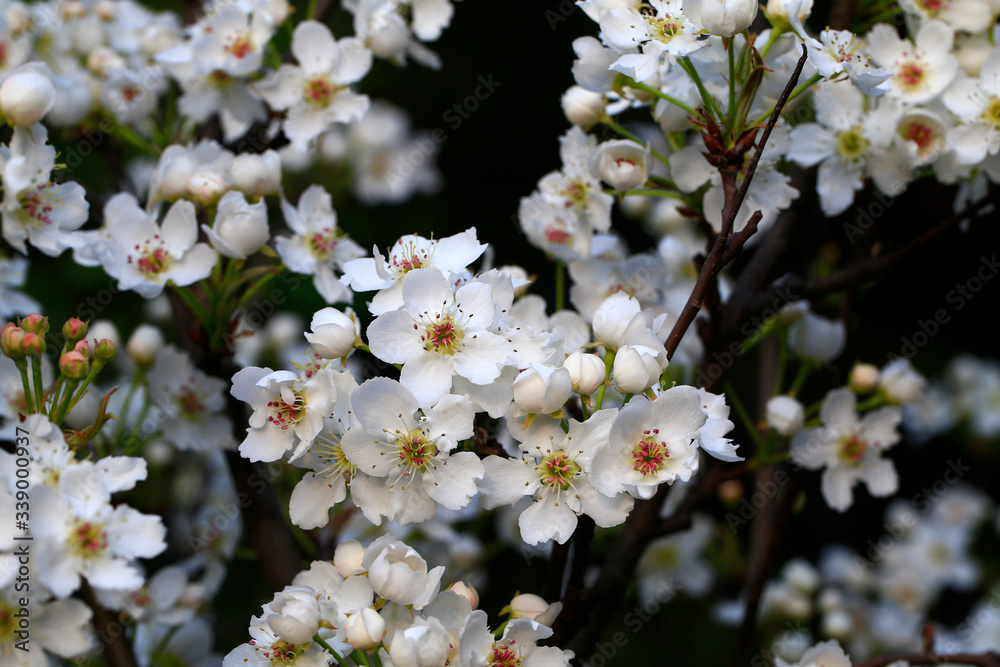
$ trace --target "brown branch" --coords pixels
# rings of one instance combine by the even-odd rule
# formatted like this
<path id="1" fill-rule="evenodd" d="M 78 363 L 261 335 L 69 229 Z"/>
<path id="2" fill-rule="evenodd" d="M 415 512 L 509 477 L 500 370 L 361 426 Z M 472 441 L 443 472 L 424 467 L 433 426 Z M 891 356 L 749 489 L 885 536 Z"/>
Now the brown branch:
<path id="1" fill-rule="evenodd" d="M 767 141 L 789 96 L 794 89 L 807 58 L 807 47 L 803 43 L 801 56 L 785 88 L 777 101 L 749 164 L 743 181 L 738 191 L 733 195 L 737 172 L 735 165 L 730 164 L 720 167 L 725 197 L 722 227 L 703 265 L 693 290 L 665 342 L 665 347 L 668 359 L 672 358 L 684 335 L 700 311 L 711 281 L 734 257 L 756 230 L 762 215 L 759 211 L 755 212 L 743 230 L 734 236 L 732 232 L 736 218 L 746 196 Z"/>
<path id="2" fill-rule="evenodd" d="M 79 592 L 83 600 L 93 610 L 93 624 L 96 635 L 102 644 L 105 661 L 109 667 L 137 667 L 137 662 L 123 625 L 114 614 L 102 606 L 97 600 L 93 590 L 88 583 L 84 580 Z"/>
<path id="3" fill-rule="evenodd" d="M 744 321 L 750 316 L 765 309 L 775 301 L 783 298 L 782 293 L 793 295 L 795 299 L 815 298 L 837 291 L 847 289 L 867 280 L 873 279 L 884 273 L 898 262 L 921 248 L 959 224 L 968 217 L 979 213 L 986 207 L 995 204 L 995 195 L 990 195 L 969 206 L 963 211 L 951 216 L 892 252 L 853 263 L 827 277 L 807 281 L 799 276 L 794 276 L 776 285 L 752 301 L 737 314 L 733 315 L 730 321 Z"/>

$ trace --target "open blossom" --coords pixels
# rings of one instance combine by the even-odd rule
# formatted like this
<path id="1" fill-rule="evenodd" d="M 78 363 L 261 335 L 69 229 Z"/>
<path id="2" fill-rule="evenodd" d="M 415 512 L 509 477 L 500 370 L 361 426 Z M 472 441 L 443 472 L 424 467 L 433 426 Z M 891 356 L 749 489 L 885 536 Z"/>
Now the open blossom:
<path id="1" fill-rule="evenodd" d="M 915 37 L 915 43 L 899 37 L 894 27 L 886 24 L 876 25 L 866 37 L 868 43 L 867 50 L 873 61 L 891 71 L 894 75 L 889 96 L 907 103 L 921 103 L 930 101 L 944 91 L 954 81 L 958 68 L 958 60 L 952 52 L 954 33 L 952 29 L 940 21 L 928 21 L 919 28 Z"/>
<path id="2" fill-rule="evenodd" d="M 902 155 L 891 146 L 895 135 L 896 121 L 902 110 L 894 101 L 882 98 L 876 103 L 866 100 L 856 88 L 841 82 L 821 84 L 814 96 L 817 123 L 802 123 L 792 131 L 788 157 L 802 166 L 819 165 L 817 188 L 823 212 L 828 216 L 835 216 L 845 211 L 854 200 L 855 193 L 862 188 L 867 177 L 871 177 L 882 191 L 891 192 L 898 190 L 901 184 L 909 181 L 909 171 Z"/>
<path id="3" fill-rule="evenodd" d="M 342 437 L 341 446 L 348 461 L 357 467 L 357 475 L 383 478 L 389 494 L 376 497 L 360 496 L 352 485 L 352 496 L 368 517 L 377 523 L 385 515 L 403 525 L 430 519 L 440 505 L 453 511 L 467 506 L 476 492 L 476 480 L 483 477 L 483 465 L 473 452 L 454 451 L 460 441 L 472 437 L 475 409 L 468 399 L 455 395 L 445 396 L 432 407 L 418 411 L 418 399 L 402 385 L 387 378 L 376 378 L 366 382 L 353 393 L 352 402 L 356 424 Z"/>
<path id="4" fill-rule="evenodd" d="M 246 437 L 239 449 L 241 454 L 252 461 L 275 461 L 295 445 L 292 459 L 302 454 L 320 432 L 324 416 L 330 414 L 336 395 L 331 369 L 325 367 L 304 380 L 291 371 L 273 371 L 269 368 L 247 367 L 234 374 L 231 392 L 234 397 L 249 404 L 254 411 L 250 418 Z"/>
<path id="5" fill-rule="evenodd" d="M 47 141 L 47 131 L 41 124 L 28 127 L 15 127 L 9 146 L 0 146 L 0 172 L 3 184 L 3 200 L 0 210 L 3 239 L 21 252 L 27 254 L 26 241 L 48 256 L 57 256 L 67 249 L 79 245 L 79 238 L 73 233 L 87 221 L 89 209 L 82 186 L 75 182 L 51 183 L 51 173 L 55 165 L 56 151 Z"/>
<path id="6" fill-rule="evenodd" d="M 897 442 L 900 436 L 897 430 L 901 417 L 901 409 L 893 407 L 881 408 L 868 413 L 860 420 L 856 412 L 856 398 L 848 388 L 841 388 L 828 393 L 819 412 L 824 426 L 798 432 L 791 442 L 790 455 L 793 462 L 811 470 L 824 469 L 821 482 L 823 495 L 829 507 L 843 512 L 853 503 L 852 488 L 859 481 L 864 481 L 873 496 L 888 496 L 898 489 L 898 478 L 892 461 L 882 456 L 883 452 Z"/>
<path id="7" fill-rule="evenodd" d="M 168 282 L 181 286 L 192 284 L 209 276 L 218 258 L 216 251 L 204 243 L 197 242 L 198 229 L 194 204 L 184 199 L 173 203 L 160 225 L 140 208 L 132 194 L 121 193 L 113 197 L 105 207 L 104 246 L 98 254 L 107 274 L 118 279 L 120 289 L 131 289 L 148 299 L 160 294 Z"/>
<path id="8" fill-rule="evenodd" d="M 337 218 L 330 195 L 322 186 L 312 185 L 303 192 L 296 208 L 283 198 L 281 205 L 285 221 L 294 234 L 291 238 L 279 237 L 276 241 L 276 251 L 291 271 L 313 276 L 313 282 L 320 295 L 329 303 L 350 300 L 350 292 L 334 273 L 334 269 L 342 269 L 346 263 L 363 255 L 364 251 L 337 226 Z"/>
<path id="9" fill-rule="evenodd" d="M 608 497 L 624 491 L 637 498 L 651 498 L 661 483 L 672 483 L 676 480 L 688 481 L 699 468 L 697 440 L 700 428 L 705 424 L 708 415 L 702 410 L 699 392 L 694 387 L 680 385 L 669 389 L 650 401 L 643 396 L 635 396 L 616 416 L 606 445 L 599 446 L 594 453 L 592 477 L 596 488 Z"/>
<path id="10" fill-rule="evenodd" d="M 346 123 L 361 118 L 369 108 L 369 97 L 352 92 L 348 86 L 364 77 L 372 66 L 372 54 L 359 39 L 352 37 L 335 41 L 328 27 L 316 21 L 306 19 L 297 26 L 293 34 L 291 50 L 299 65 L 284 64 L 270 79 L 258 86 L 258 91 L 274 109 L 288 112 L 283 125 L 285 133 L 298 150 L 305 150 L 310 141 L 336 123 Z"/>
<path id="11" fill-rule="evenodd" d="M 133 487 L 136 480 L 145 478 L 145 465 L 122 478 L 125 487 L 116 486 L 114 478 L 101 474 L 99 468 L 90 462 L 81 462 L 62 471 L 56 486 L 37 489 L 32 526 L 35 537 L 40 540 L 37 564 L 37 571 L 44 586 L 58 597 L 65 597 L 77 590 L 83 577 L 96 588 L 117 590 L 139 588 L 145 579 L 133 561 L 137 558 L 152 558 L 166 549 L 164 526 L 159 516 L 142 514 L 125 504 L 111 505 L 111 492 Z"/>
<path id="12" fill-rule="evenodd" d="M 385 256 L 373 247 L 374 258 L 359 258 L 345 264 L 342 281 L 357 292 L 378 291 L 370 303 L 369 311 L 376 316 L 403 306 L 403 280 L 409 272 L 418 269 L 435 269 L 452 283 L 469 277 L 468 266 L 485 252 L 487 245 L 478 242 L 475 226 L 461 233 L 441 239 L 429 239 L 415 235 L 407 235 L 399 238 Z"/>
<path id="13" fill-rule="evenodd" d="M 421 406 L 432 405 L 449 393 L 455 375 L 478 385 L 490 384 L 500 376 L 502 366 L 511 350 L 507 339 L 489 330 L 496 316 L 497 307 L 493 300 L 493 288 L 484 282 L 470 282 L 454 291 L 445 276 L 436 269 L 418 269 L 408 272 L 403 282 L 404 309 L 387 312 L 379 316 L 369 327 L 367 333 L 372 354 L 384 361 L 402 364 L 400 383 L 416 395 Z"/>
<path id="14" fill-rule="evenodd" d="M 685 56 L 705 46 L 706 42 L 698 38 L 701 28 L 687 18 L 682 10 L 682 0 L 652 0 L 641 9 L 630 7 L 618 7 L 601 10 L 599 14 L 599 21 L 603 42 L 621 55 L 612 65 L 612 69 L 623 73 L 637 81 L 644 81 L 655 75 L 661 64 L 672 64 L 677 57 Z"/>
<path id="15" fill-rule="evenodd" d="M 945 92 L 943 99 L 945 104 L 961 121 L 947 133 L 947 144 L 955 153 L 957 160 L 960 164 L 976 164 L 983 161 L 988 155 L 995 155 L 1000 149 L 1000 49 L 995 49 L 990 53 L 982 67 L 978 79 L 967 78 L 956 82 Z"/>
<path id="16" fill-rule="evenodd" d="M 482 461 L 487 473 L 479 485 L 482 496 L 480 502 L 487 509 L 516 503 L 525 496 L 533 497 L 534 503 L 520 514 L 518 523 L 523 541 L 532 545 L 554 539 L 564 544 L 576 529 L 578 514 L 587 514 L 601 527 L 612 527 L 624 522 L 633 505 L 633 499 L 625 492 L 606 495 L 595 487 L 593 460 L 599 446 L 607 441 L 617 409 L 605 409 L 595 413 L 585 422 L 569 421 L 568 433 L 561 430 L 558 421 L 544 416 L 536 418 L 528 428 L 511 428 L 512 435 L 521 440 L 522 458 L 514 460 L 491 455 Z"/>

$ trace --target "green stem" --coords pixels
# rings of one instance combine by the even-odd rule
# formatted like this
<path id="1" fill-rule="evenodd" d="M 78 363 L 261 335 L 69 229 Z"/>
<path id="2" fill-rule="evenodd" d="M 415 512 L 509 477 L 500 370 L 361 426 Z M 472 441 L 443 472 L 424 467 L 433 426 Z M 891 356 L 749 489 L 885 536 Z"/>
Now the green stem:
<path id="1" fill-rule="evenodd" d="M 119 423 L 114 436 L 113 443 L 119 443 L 123 434 L 131 405 L 139 385 L 143 382 L 145 368 L 139 365 L 133 378 L 121 408 L 122 412 Z"/>
<path id="2" fill-rule="evenodd" d="M 15 364 L 21 375 L 24 394 L 26 405 L 27 414 L 33 414 L 36 412 L 34 402 L 32 388 L 28 372 L 26 359 L 15 360 Z"/>
<path id="3" fill-rule="evenodd" d="M 628 84 L 628 87 L 641 90 L 670 103 L 685 111 L 685 112 L 694 117 L 698 117 L 698 112 L 686 104 L 675 98 L 657 89 L 642 83 L 635 82 Z"/>
<path id="4" fill-rule="evenodd" d="M 759 52 L 760 57 L 762 61 L 765 59 L 768 52 L 781 36 L 787 32 L 786 28 L 772 27 L 768 40 Z"/>
<path id="5" fill-rule="evenodd" d="M 799 365 L 798 372 L 788 393 L 788 396 L 795 397 L 801 389 L 809 375 L 812 369 L 811 363 L 802 360 Z"/>
<path id="6" fill-rule="evenodd" d="M 34 388 L 36 408 L 38 412 L 43 412 L 45 408 L 44 395 L 44 389 L 42 379 L 42 357 L 40 355 L 30 357 Z"/>
<path id="7" fill-rule="evenodd" d="M 780 340 L 777 362 L 775 385 L 775 395 L 780 395 L 782 391 L 782 387 L 784 383 L 784 377 L 788 356 L 787 342 L 783 336 Z"/>
<path id="8" fill-rule="evenodd" d="M 805 82 L 796 87 L 788 97 L 786 103 L 800 95 L 813 85 L 823 78 L 818 74 L 815 74 Z M 751 126 L 759 125 L 767 121 L 773 112 L 774 106 L 769 109 L 756 120 L 754 122 Z"/>
<path id="9" fill-rule="evenodd" d="M 55 412 L 55 418 L 51 420 L 54 424 L 58 425 L 72 409 L 74 403 L 72 397 L 75 389 L 80 381 L 70 380 L 65 380 L 65 391 L 59 404 L 53 403 L 53 409 Z"/>
<path id="10" fill-rule="evenodd" d="M 555 311 L 558 312 L 564 309 L 565 299 L 565 263 L 561 260 L 556 260 L 555 267 Z"/>
<path id="11" fill-rule="evenodd" d="M 729 76 L 729 103 L 727 112 L 726 135 L 730 145 L 734 144 L 735 138 L 735 130 L 734 125 L 735 121 L 736 97 L 735 78 L 736 74 L 735 59 L 735 46 L 732 38 L 727 39 L 723 39 L 728 54 Z"/>
<path id="12" fill-rule="evenodd" d="M 174 285 L 173 288 L 176 294 L 180 297 L 202 325 L 207 326 L 208 314 L 206 310 L 188 287 L 178 286 Z"/>
<path id="13" fill-rule="evenodd" d="M 648 189 L 638 189 L 630 190 L 620 193 L 613 190 L 605 190 L 607 194 L 626 196 L 632 195 L 641 196 L 654 196 L 672 198 L 687 202 L 687 197 L 679 193 L 661 190 L 646 188 Z"/>
<path id="14" fill-rule="evenodd" d="M 314 20 L 316 15 L 317 5 L 317 0 L 309 0 L 307 10 L 306 20 Z"/>
<path id="15" fill-rule="evenodd" d="M 370 667 L 366 654 L 360 650 L 356 650 L 351 653 L 351 657 L 357 662 L 366 667 Z"/>
<path id="16" fill-rule="evenodd" d="M 316 633 L 313 637 L 313 641 L 317 643 L 334 657 L 341 666 L 348 667 L 346 660 L 338 653 Z"/>
<path id="17" fill-rule="evenodd" d="M 764 442 L 756 424 L 751 417 L 744 404 L 739 398 L 731 384 L 727 381 L 723 385 L 726 398 L 730 405 L 731 405 L 749 433 L 756 446 L 758 452 L 765 452 Z"/>
<path id="18" fill-rule="evenodd" d="M 113 133 L 124 141 L 142 152 L 157 158 L 160 154 L 160 149 L 159 149 L 136 132 L 130 127 L 114 119 L 110 119 L 114 126 Z"/>
<path id="19" fill-rule="evenodd" d="M 602 406 L 604 397 L 609 381 L 615 357 L 615 351 L 609 350 L 605 353 L 604 359 L 606 370 L 605 379 L 598 391 L 596 403 L 594 408 L 595 412 L 600 410 Z"/>
<path id="20" fill-rule="evenodd" d="M 693 64 L 687 56 L 678 58 L 678 63 L 692 79 L 697 87 L 705 109 L 705 113 L 713 117 L 721 126 L 723 117 L 714 100 L 708 92 L 703 83 Z"/>

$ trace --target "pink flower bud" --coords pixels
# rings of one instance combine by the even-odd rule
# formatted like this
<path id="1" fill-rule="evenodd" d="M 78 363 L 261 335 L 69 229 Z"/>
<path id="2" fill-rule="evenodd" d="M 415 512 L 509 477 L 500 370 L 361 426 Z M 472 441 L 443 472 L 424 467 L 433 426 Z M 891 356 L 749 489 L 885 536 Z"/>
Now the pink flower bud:
<path id="1" fill-rule="evenodd" d="M 49 325 L 47 317 L 37 314 L 31 314 L 21 320 L 20 325 L 23 330 L 28 333 L 34 333 L 43 336 L 49 331 Z"/>
<path id="2" fill-rule="evenodd" d="M 6 323 L 0 330 L 0 347 L 5 355 L 12 359 L 16 359 L 23 358 L 24 354 L 23 349 L 23 339 L 25 335 L 25 331 L 13 323 Z"/>
<path id="3" fill-rule="evenodd" d="M 23 353 L 29 356 L 39 356 L 44 352 L 45 346 L 44 339 L 40 335 L 33 333 L 25 333 L 22 342 L 22 349 Z"/>
<path id="4" fill-rule="evenodd" d="M 467 599 L 473 609 L 477 609 L 480 600 L 479 595 L 475 588 L 463 582 L 460 581 L 455 583 L 448 589 L 461 595 Z"/>
<path id="5" fill-rule="evenodd" d="M 84 379 L 87 375 L 89 368 L 87 357 L 79 351 L 73 350 L 62 355 L 59 362 L 60 371 L 69 379 L 78 381 Z"/>
<path id="6" fill-rule="evenodd" d="M 90 355 L 89 343 L 85 339 L 77 342 L 74 346 L 74 350 L 80 353 L 89 359 Z"/>
<path id="7" fill-rule="evenodd" d="M 79 341 L 86 337 L 88 329 L 87 324 L 77 318 L 71 318 L 63 325 L 63 334 L 67 340 L 74 342 Z"/>

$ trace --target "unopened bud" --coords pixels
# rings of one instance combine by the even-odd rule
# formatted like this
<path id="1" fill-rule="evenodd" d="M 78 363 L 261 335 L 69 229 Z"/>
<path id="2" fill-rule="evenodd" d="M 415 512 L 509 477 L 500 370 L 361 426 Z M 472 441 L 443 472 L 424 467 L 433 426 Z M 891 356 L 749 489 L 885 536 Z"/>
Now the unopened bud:
<path id="1" fill-rule="evenodd" d="M 365 548 L 359 541 L 353 541 L 344 542 L 337 546 L 333 559 L 334 565 L 338 572 L 342 577 L 346 578 L 358 572 L 365 571 L 362 564 L 365 553 Z"/>
<path id="2" fill-rule="evenodd" d="M 25 334 L 24 330 L 13 323 L 6 323 L 0 330 L 0 348 L 5 356 L 14 359 L 22 358 L 24 354 L 22 345 Z"/>
<path id="3" fill-rule="evenodd" d="M 59 362 L 60 371 L 69 379 L 78 381 L 84 379 L 87 375 L 89 368 L 87 357 L 79 351 L 73 350 L 62 355 Z"/>
<path id="4" fill-rule="evenodd" d="M 44 352 L 45 346 L 44 339 L 40 335 L 33 333 L 25 333 L 22 342 L 22 350 L 25 355 L 32 356 L 39 356 Z"/>
<path id="5" fill-rule="evenodd" d="M 44 336 L 49 330 L 48 318 L 37 313 L 29 315 L 21 320 L 20 326 L 25 332 L 38 334 Z"/>
<path id="6" fill-rule="evenodd" d="M 849 388 L 858 393 L 869 393 L 875 390 L 878 384 L 880 376 L 880 371 L 874 364 L 858 363 L 851 370 L 848 384 Z"/>
<path id="7" fill-rule="evenodd" d="M 549 605 L 544 599 L 537 595 L 531 594 L 521 594 L 514 597 L 510 603 L 509 607 L 512 619 L 525 618 L 533 619 L 548 609 Z"/>
<path id="8" fill-rule="evenodd" d="M 460 581 L 453 584 L 449 589 L 450 590 L 461 595 L 467 599 L 473 609 L 477 609 L 480 600 L 479 595 L 475 588 L 463 582 Z"/>
<path id="9" fill-rule="evenodd" d="M 164 344 L 164 336 L 157 327 L 146 324 L 142 324 L 134 330 L 126 345 L 127 354 L 136 363 L 143 366 L 151 365 Z"/>
<path id="10" fill-rule="evenodd" d="M 84 340 L 80 340 L 75 344 L 73 349 L 78 352 L 79 352 L 89 359 L 90 357 L 90 350 L 88 341 Z"/>
<path id="11" fill-rule="evenodd" d="M 565 92 L 561 99 L 561 103 L 564 114 L 571 123 L 588 130 L 607 116 L 605 99 L 603 95 L 586 89 L 580 86 L 574 85 Z"/>
<path id="12" fill-rule="evenodd" d="M 386 630 L 386 623 L 379 613 L 369 607 L 361 608 L 357 613 L 347 615 L 344 628 L 346 638 L 353 648 L 361 650 L 368 650 L 374 648 L 381 642 Z"/>
<path id="13" fill-rule="evenodd" d="M 113 359 L 116 353 L 116 348 L 114 343 L 110 340 L 106 339 L 102 339 L 95 344 L 94 353 L 95 358 L 98 362 L 105 363 Z"/>
<path id="14" fill-rule="evenodd" d="M 78 318 L 71 318 L 63 325 L 63 334 L 67 340 L 74 343 L 86 337 L 88 330 L 87 324 Z"/>
<path id="15" fill-rule="evenodd" d="M 29 63 L 18 68 L 7 77 L 0 86 L 0 112 L 12 126 L 29 126 L 39 122 L 56 102 L 56 91 L 52 78 L 52 74 L 48 67 L 40 63 Z"/>

